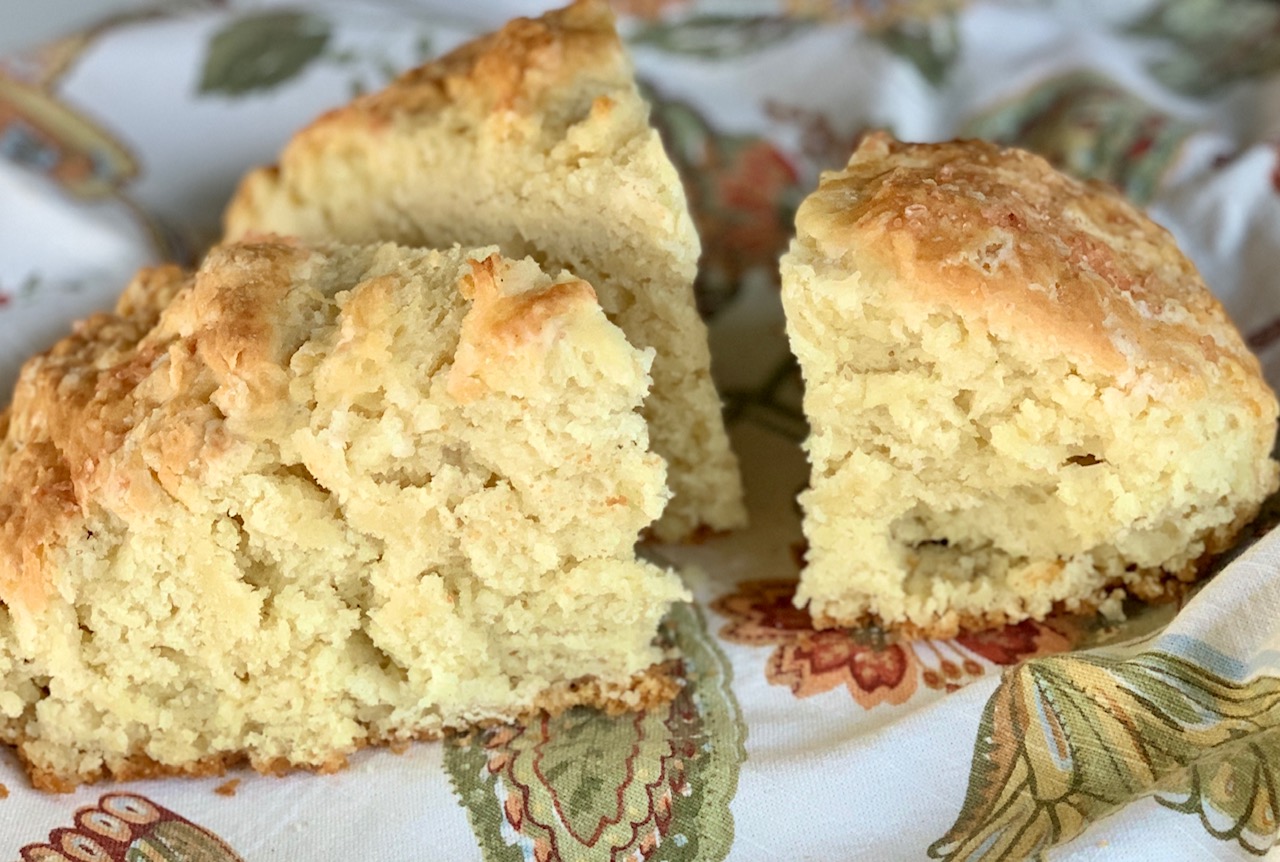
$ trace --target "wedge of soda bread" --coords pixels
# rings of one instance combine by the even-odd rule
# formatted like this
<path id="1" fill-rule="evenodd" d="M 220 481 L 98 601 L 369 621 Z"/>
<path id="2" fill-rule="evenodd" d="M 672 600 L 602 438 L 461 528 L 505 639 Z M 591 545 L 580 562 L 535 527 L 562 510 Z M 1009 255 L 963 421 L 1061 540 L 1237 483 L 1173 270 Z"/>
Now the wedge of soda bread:
<path id="1" fill-rule="evenodd" d="M 170 267 L 143 272 L 112 313 L 93 316 L 51 351 L 26 364 L 0 433 L 0 737 L 17 747 L 37 786 L 61 791 L 97 778 L 212 773 L 242 760 L 265 772 L 291 767 L 333 770 L 358 746 L 423 737 L 534 711 L 588 704 L 615 710 L 642 707 L 675 694 L 653 639 L 661 616 L 685 592 L 674 575 L 635 558 L 634 543 L 668 501 L 663 460 L 649 450 L 647 425 L 637 410 L 649 388 L 652 351 L 634 348 L 605 317 L 589 284 L 483 248 L 417 252 L 392 245 L 311 248 L 297 243 L 264 242 L 219 246 L 192 277 Z"/>
<path id="2" fill-rule="evenodd" d="M 1054 609 L 1112 609 L 1125 594 L 1151 600 L 1176 593 L 1199 574 L 1207 557 L 1226 548 L 1277 485 L 1277 465 L 1269 456 L 1276 433 L 1277 402 L 1237 331 L 1169 234 L 1107 187 L 1079 184 L 1034 155 L 979 142 L 905 145 L 879 133 L 866 139 L 842 171 L 828 173 L 797 213 L 797 237 L 781 264 L 788 332 L 805 377 L 812 484 L 802 495 L 808 551 L 798 596 L 822 627 L 878 623 L 908 635 L 939 636 L 1044 616 Z"/>

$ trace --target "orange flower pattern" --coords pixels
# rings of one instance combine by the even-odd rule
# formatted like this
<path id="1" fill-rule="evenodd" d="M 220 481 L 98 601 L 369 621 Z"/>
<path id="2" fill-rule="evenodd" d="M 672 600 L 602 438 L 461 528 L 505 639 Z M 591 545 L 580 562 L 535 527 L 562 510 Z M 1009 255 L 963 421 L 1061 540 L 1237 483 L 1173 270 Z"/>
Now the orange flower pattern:
<path id="1" fill-rule="evenodd" d="M 797 165 L 777 147 L 761 136 L 724 134 L 716 131 L 697 111 L 684 102 L 667 99 L 650 90 L 654 121 L 681 176 L 704 250 L 695 287 L 699 309 L 709 319 L 736 295 L 743 276 L 754 270 L 767 272 L 776 280 L 775 263 L 791 238 L 794 213 L 804 189 Z"/>
<path id="2" fill-rule="evenodd" d="M 719 633 L 727 641 L 752 646 L 775 646 L 764 668 L 768 682 L 790 688 L 797 698 L 807 698 L 843 687 L 864 710 L 883 704 L 902 705 L 921 687 L 950 692 L 983 675 L 987 667 L 1013 665 L 1025 659 L 1069 650 L 1078 638 L 1078 629 L 1072 620 L 1060 619 L 1049 622 L 1026 621 L 987 632 L 965 635 L 949 641 L 922 641 L 908 644 L 887 642 L 879 630 L 815 630 L 808 612 L 794 606 L 795 579 L 743 581 L 736 592 L 715 601 L 711 607 L 730 620 Z"/>

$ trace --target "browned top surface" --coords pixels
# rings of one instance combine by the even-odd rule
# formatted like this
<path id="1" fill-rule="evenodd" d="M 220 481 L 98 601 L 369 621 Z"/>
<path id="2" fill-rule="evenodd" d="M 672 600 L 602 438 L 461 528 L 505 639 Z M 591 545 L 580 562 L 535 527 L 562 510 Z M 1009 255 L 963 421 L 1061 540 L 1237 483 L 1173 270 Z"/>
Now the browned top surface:
<path id="1" fill-rule="evenodd" d="M 566 8 L 553 10 L 536 19 L 516 18 L 495 32 L 466 43 L 441 58 L 404 73 L 384 90 L 361 98 L 320 118 L 313 126 L 386 120 L 399 115 L 425 115 L 452 104 L 480 116 L 503 112 L 531 115 L 547 112 L 557 113 L 551 103 L 573 98 L 582 84 L 609 85 L 630 84 L 630 65 L 617 34 L 612 13 L 604 0 L 579 0 Z"/>
<path id="2" fill-rule="evenodd" d="M 11 407 L 0 416 L 0 601 L 38 611 L 47 596 L 46 554 L 73 531 L 88 529 L 86 515 L 95 507 L 132 521 L 173 505 L 187 480 L 201 477 L 238 443 L 273 440 L 287 423 L 309 408 L 290 394 L 291 356 L 313 336 L 327 293 L 348 289 L 347 308 L 354 330 L 394 329 L 407 292 L 430 287 L 408 283 L 414 272 L 439 271 L 440 302 L 475 300 L 462 337 L 470 362 L 491 375 L 505 373 L 498 360 L 512 352 L 512 340 L 542 344 L 583 309 L 599 311 L 592 288 L 581 281 L 553 282 L 531 262 L 511 262 L 493 255 L 469 266 L 435 252 L 403 250 L 403 274 L 363 277 L 359 283 L 338 283 L 332 273 L 355 270 L 341 259 L 364 252 L 348 247 L 309 248 L 291 239 L 217 246 L 191 277 L 173 266 L 142 271 L 125 292 L 114 313 L 95 314 L 47 352 L 28 361 L 20 374 Z M 520 361 L 537 362 L 539 355 L 523 352 Z"/>
<path id="3" fill-rule="evenodd" d="M 1197 376 L 1208 365 L 1235 365 L 1239 373 L 1257 377 L 1258 365 L 1188 259 L 1178 250 L 1170 234 L 1103 184 L 1083 184 L 1058 172 L 1039 156 L 978 141 L 907 145 L 880 133 L 868 137 L 841 171 L 827 173 L 796 215 L 799 239 L 816 258 L 861 271 L 865 280 L 893 282 L 893 289 L 925 306 L 955 310 L 970 327 L 1068 357 L 1083 369 L 1121 376 L 1152 368 L 1172 371 L 1175 377 Z"/>

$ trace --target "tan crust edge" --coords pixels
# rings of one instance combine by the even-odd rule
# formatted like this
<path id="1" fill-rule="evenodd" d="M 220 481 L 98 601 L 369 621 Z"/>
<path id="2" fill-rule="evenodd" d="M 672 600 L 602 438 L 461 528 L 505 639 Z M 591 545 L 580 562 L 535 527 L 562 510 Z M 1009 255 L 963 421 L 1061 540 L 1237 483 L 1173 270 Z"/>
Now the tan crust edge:
<path id="1" fill-rule="evenodd" d="M 1247 525 L 1254 520 L 1261 508 L 1261 504 L 1243 512 L 1231 523 L 1204 535 L 1205 551 L 1181 570 L 1172 572 L 1157 568 L 1142 569 L 1105 583 L 1089 595 L 1056 602 L 1047 614 L 1012 616 L 1002 611 L 983 613 L 961 613 L 950 611 L 925 624 L 906 622 L 885 622 L 878 614 L 866 613 L 850 619 L 821 614 L 812 614 L 813 627 L 818 630 L 846 628 L 878 628 L 897 640 L 945 640 L 964 634 L 980 632 L 1028 620 L 1042 621 L 1049 617 L 1065 614 L 1086 615 L 1094 613 L 1118 591 L 1124 596 L 1152 603 L 1163 603 L 1177 600 L 1186 594 L 1198 579 L 1204 576 L 1216 558 L 1231 547 Z"/>
<path id="2" fill-rule="evenodd" d="M 1064 614 L 1087 615 L 1095 613 L 1116 590 L 1151 603 L 1161 603 L 1176 600 L 1187 592 L 1200 574 L 1197 565 L 1181 572 L 1171 573 L 1160 570 L 1146 570 L 1138 574 L 1148 577 L 1139 586 L 1126 584 L 1122 581 L 1108 582 L 1090 595 L 1073 600 L 1056 602 L 1047 614 L 1039 615 L 1013 616 L 1001 611 L 986 613 L 969 613 L 947 612 L 933 622 L 923 625 L 909 622 L 887 623 L 878 615 L 869 613 L 861 615 L 851 622 L 825 615 L 813 615 L 813 627 L 819 630 L 845 628 L 874 628 L 882 630 L 896 640 L 947 640 L 962 634 L 970 634 L 997 628 L 1027 620 L 1041 621 L 1050 617 Z M 1153 572 L 1159 572 L 1159 577 L 1150 578 Z"/>
<path id="3" fill-rule="evenodd" d="M 285 758 L 254 762 L 245 752 L 228 753 L 181 764 L 162 764 L 144 755 L 136 755 L 118 763 L 81 774 L 72 779 L 37 767 L 23 755 L 21 737 L 13 744 L 34 788 L 52 793 L 71 793 L 79 786 L 106 780 L 133 781 L 167 777 L 218 777 L 237 767 L 249 766 L 262 775 L 282 776 L 298 770 L 328 775 L 347 767 L 347 756 L 365 747 L 386 746 L 396 751 L 408 742 L 437 740 L 445 736 L 463 736 L 477 727 L 487 727 L 508 722 L 519 723 L 541 715 L 555 716 L 577 706 L 599 709 L 611 716 L 650 709 L 671 702 L 684 683 L 677 675 L 678 661 L 673 660 L 653 665 L 632 677 L 625 686 L 608 686 L 593 678 L 584 678 L 556 685 L 540 694 L 531 708 L 503 717 L 496 716 L 470 726 L 423 731 L 403 736 L 367 737 L 350 751 L 333 755 L 330 759 L 318 764 L 293 763 Z"/>

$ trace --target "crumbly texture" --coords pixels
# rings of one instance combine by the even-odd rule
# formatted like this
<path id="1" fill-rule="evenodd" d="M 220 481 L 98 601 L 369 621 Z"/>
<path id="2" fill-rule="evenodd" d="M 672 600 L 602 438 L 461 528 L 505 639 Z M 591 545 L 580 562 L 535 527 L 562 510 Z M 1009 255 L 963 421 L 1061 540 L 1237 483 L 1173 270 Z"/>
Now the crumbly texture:
<path id="1" fill-rule="evenodd" d="M 1053 610 L 1116 609 L 1125 593 L 1151 600 L 1176 593 L 1197 576 L 1208 556 L 1225 548 L 1277 485 L 1277 465 L 1269 457 L 1276 432 L 1277 402 L 1238 333 L 1170 236 L 1110 189 L 1067 179 L 1035 155 L 981 143 L 903 144 L 877 133 L 862 143 L 843 171 L 828 173 L 797 213 L 797 237 L 782 262 L 783 296 L 791 342 L 805 375 L 812 485 L 801 497 L 809 549 L 797 596 L 822 627 L 877 623 L 910 636 L 940 636 L 1047 615 Z"/>
<path id="2" fill-rule="evenodd" d="M 697 313 L 692 289 L 700 247 L 677 173 L 663 149 L 604 0 L 584 0 L 535 20 L 521 19 L 405 75 L 383 90 L 323 116 L 286 145 L 278 165 L 249 173 L 224 215 L 227 234 L 232 239 L 263 232 L 356 242 L 391 240 L 410 245 L 497 244 L 504 253 L 571 271 L 594 285 L 606 312 L 636 346 L 656 348 L 652 390 L 643 407 L 655 450 L 667 460 L 674 498 L 654 530 L 661 540 L 682 540 L 701 526 L 723 531 L 746 524 L 738 466 L 728 444 L 719 400 L 711 379 L 706 328 Z"/>
<path id="3" fill-rule="evenodd" d="M 192 278 L 171 267 L 146 271 L 127 289 L 115 314 L 98 314 L 22 371 L 12 406 L 0 421 L 0 738 L 17 747 L 37 786 L 61 791 L 95 778 L 214 773 L 242 760 L 265 772 L 292 767 L 332 770 L 360 746 L 426 737 L 475 724 L 582 704 L 624 709 L 658 701 L 674 692 L 654 638 L 659 619 L 685 592 L 675 575 L 635 558 L 634 543 L 668 501 L 663 460 L 648 450 L 647 424 L 639 414 L 653 353 L 633 348 L 605 317 L 588 283 L 499 256 L 495 250 L 410 251 L 393 245 L 309 248 L 298 243 L 264 242 L 218 247 Z"/>

